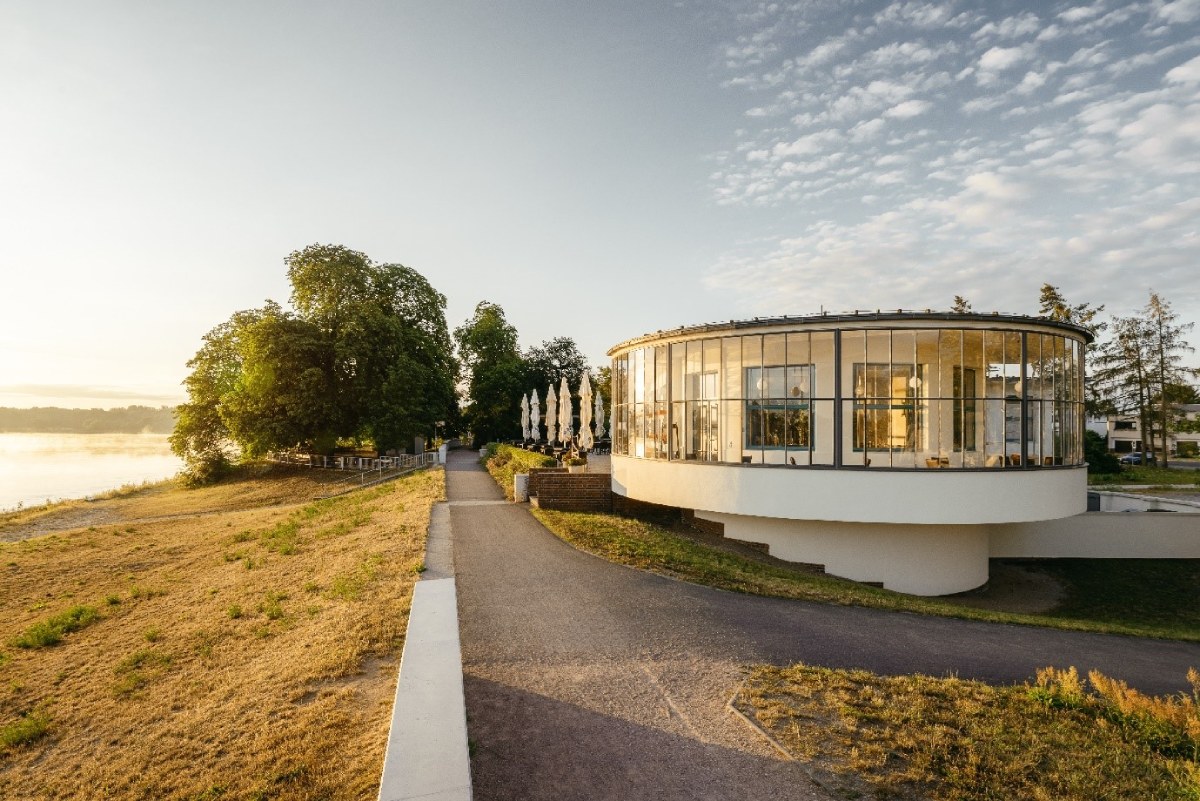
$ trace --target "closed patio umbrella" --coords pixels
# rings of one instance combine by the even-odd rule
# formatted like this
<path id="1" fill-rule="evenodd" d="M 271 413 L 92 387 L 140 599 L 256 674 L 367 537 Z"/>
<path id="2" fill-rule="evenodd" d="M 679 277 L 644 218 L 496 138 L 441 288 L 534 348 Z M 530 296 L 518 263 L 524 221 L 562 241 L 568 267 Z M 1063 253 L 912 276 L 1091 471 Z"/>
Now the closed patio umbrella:
<path id="1" fill-rule="evenodd" d="M 595 435 L 597 439 L 603 439 L 606 433 L 605 424 L 605 414 L 603 396 L 597 393 L 595 397 Z"/>
<path id="2" fill-rule="evenodd" d="M 521 421 L 522 439 L 526 440 L 530 439 L 530 409 L 528 397 L 523 394 L 521 400 L 520 406 L 521 410 Z"/>
<path id="3" fill-rule="evenodd" d="M 553 386 L 548 387 L 547 400 L 547 405 L 545 417 L 545 421 L 547 432 L 546 439 L 547 443 L 551 443 L 557 440 L 556 431 L 557 400 Z"/>
<path id="4" fill-rule="evenodd" d="M 588 373 L 583 372 L 580 388 L 580 421 L 579 446 L 581 450 L 588 451 L 593 447 L 594 441 L 591 427 L 593 394 Z"/>
<path id="5" fill-rule="evenodd" d="M 540 438 L 540 401 L 536 388 L 531 392 L 530 409 L 530 427 L 531 439 L 536 443 Z"/>
<path id="6" fill-rule="evenodd" d="M 565 444 L 570 443 L 573 433 L 573 418 L 574 414 L 573 401 L 567 380 L 564 375 L 561 379 L 558 399 L 559 407 L 558 415 L 559 429 L 559 439 Z"/>

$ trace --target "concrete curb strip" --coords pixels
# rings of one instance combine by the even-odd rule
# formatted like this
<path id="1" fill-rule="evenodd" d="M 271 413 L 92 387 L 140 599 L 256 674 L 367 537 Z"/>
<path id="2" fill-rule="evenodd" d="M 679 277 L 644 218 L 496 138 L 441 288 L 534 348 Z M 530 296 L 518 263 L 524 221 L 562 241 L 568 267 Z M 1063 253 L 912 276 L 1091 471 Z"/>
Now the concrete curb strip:
<path id="1" fill-rule="evenodd" d="M 404 801 L 417 798 L 435 801 L 469 801 L 472 797 L 455 582 L 452 578 L 419 581 L 415 586 L 379 794 L 380 801 Z"/>

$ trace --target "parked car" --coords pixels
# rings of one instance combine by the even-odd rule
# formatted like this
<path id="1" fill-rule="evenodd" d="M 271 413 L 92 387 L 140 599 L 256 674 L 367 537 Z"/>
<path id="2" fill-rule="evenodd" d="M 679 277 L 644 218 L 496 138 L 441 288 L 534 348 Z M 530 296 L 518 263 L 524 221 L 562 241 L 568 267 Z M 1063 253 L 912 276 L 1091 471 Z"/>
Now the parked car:
<path id="1" fill-rule="evenodd" d="M 1120 462 L 1123 464 L 1135 465 L 1152 464 L 1156 463 L 1156 456 L 1152 453 L 1132 452 L 1120 458 Z"/>

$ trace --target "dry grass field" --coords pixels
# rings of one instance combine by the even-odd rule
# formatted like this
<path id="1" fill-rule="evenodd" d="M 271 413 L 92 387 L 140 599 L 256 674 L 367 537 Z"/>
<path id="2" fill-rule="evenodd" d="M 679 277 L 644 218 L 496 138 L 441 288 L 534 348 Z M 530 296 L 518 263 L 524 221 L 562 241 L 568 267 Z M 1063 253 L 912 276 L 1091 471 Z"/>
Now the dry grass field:
<path id="1" fill-rule="evenodd" d="M 443 473 L 434 470 L 326 500 L 312 500 L 329 491 L 317 474 L 258 475 L 195 491 L 159 485 L 111 498 L 0 518 L 0 556 L 0 799 L 362 799 L 376 795 L 412 588 L 422 566 L 430 503 L 444 496 Z M 76 527 L 21 540 L 32 532 L 73 522 Z"/>
<path id="2" fill-rule="evenodd" d="M 899 801 L 991 801 L 995 799 L 1034 799 L 1038 801 L 1097 801 L 1101 799 L 1137 799 L 1141 801 L 1193 801 L 1200 798 L 1200 673 L 1189 673 L 1194 693 L 1170 697 L 1148 697 L 1096 672 L 1085 679 L 1074 670 L 1040 670 L 1036 685 L 997 687 L 965 680 L 917 675 L 885 677 L 858 670 L 836 670 L 803 665 L 786 667 L 758 666 L 732 700 L 733 706 L 769 733 L 786 753 L 804 762 L 809 772 L 839 798 L 895 799 Z"/>

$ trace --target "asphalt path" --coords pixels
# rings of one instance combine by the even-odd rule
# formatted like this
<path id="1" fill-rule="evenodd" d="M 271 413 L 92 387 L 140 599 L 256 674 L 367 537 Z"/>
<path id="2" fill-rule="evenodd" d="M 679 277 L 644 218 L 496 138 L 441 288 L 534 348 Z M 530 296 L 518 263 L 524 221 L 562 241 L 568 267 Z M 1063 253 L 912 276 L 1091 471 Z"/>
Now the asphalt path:
<path id="1" fill-rule="evenodd" d="M 749 664 L 795 662 L 892 674 L 950 675 L 1005 684 L 1027 681 L 1044 665 L 1097 669 L 1152 694 L 1185 690 L 1187 668 L 1200 665 L 1200 644 L 1089 634 L 747 596 L 684 583 L 610 563 L 570 547 L 546 531 L 523 506 L 505 503 L 498 489 L 470 452 L 453 452 L 446 472 L 459 603 L 475 798 L 824 798 L 798 765 L 784 761 L 723 707 Z"/>

